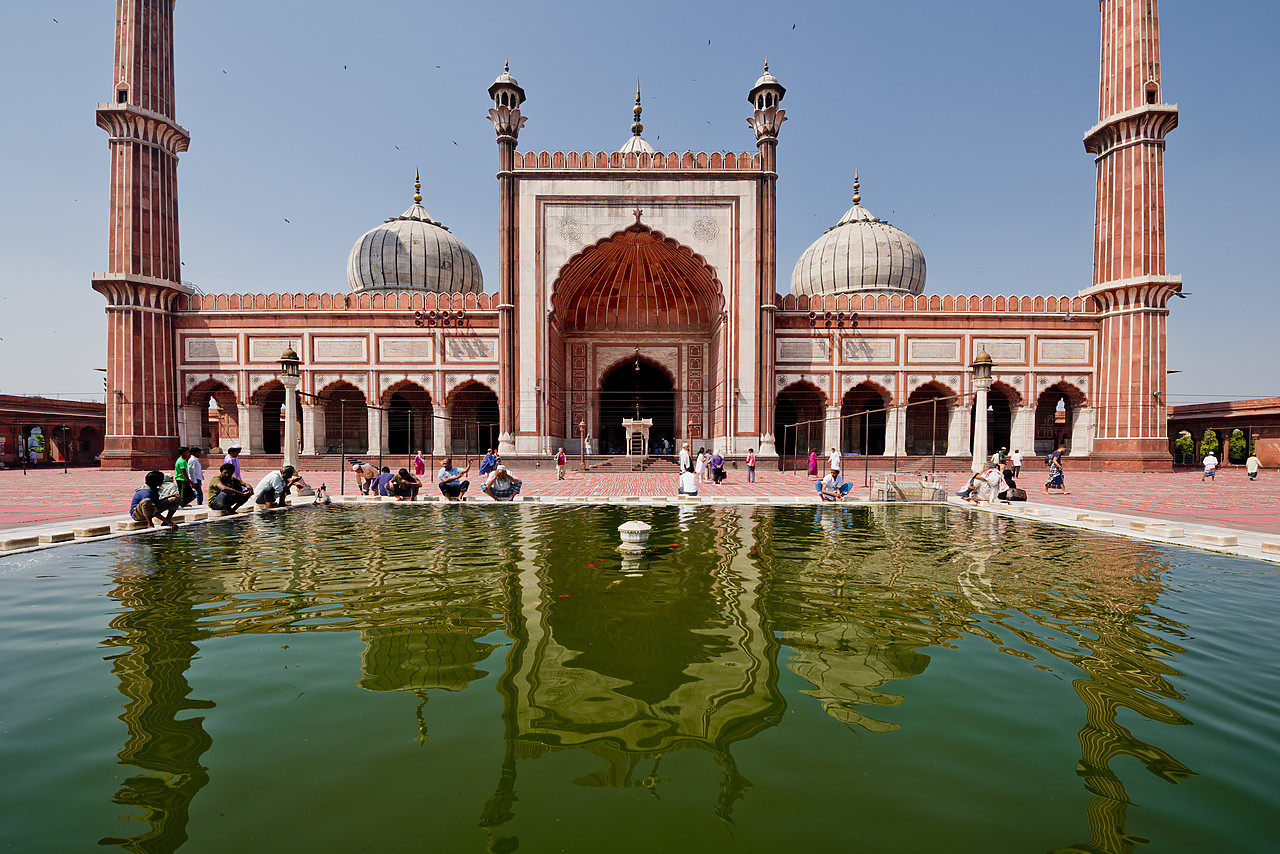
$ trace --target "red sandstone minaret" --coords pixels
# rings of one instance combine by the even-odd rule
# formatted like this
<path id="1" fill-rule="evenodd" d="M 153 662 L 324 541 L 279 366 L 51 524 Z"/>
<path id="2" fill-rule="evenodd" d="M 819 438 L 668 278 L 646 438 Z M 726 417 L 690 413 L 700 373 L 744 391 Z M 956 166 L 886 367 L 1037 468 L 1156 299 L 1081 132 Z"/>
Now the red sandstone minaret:
<path id="1" fill-rule="evenodd" d="M 1181 279 L 1166 274 L 1163 159 L 1166 134 L 1178 125 L 1178 107 L 1162 102 L 1157 0 L 1101 0 L 1101 62 L 1098 124 L 1085 135 L 1085 148 L 1096 157 L 1097 173 L 1094 285 L 1083 294 L 1094 298 L 1101 311 L 1098 376 L 1093 398 L 1096 422 L 1092 456 L 1109 467 L 1144 469 L 1172 466 L 1167 440 L 1166 339 L 1167 301 L 1181 291 Z"/>
<path id="2" fill-rule="evenodd" d="M 754 296 L 759 307 L 756 348 L 760 361 L 756 392 L 756 411 L 760 455 L 768 457 L 776 453 L 774 430 L 775 402 L 775 305 L 777 253 L 776 231 L 776 188 L 777 176 L 776 151 L 778 132 L 787 115 L 780 105 L 786 90 L 769 71 L 766 60 L 763 73 L 749 93 L 748 98 L 755 108 L 753 115 L 746 120 L 756 134 L 762 176 L 757 217 L 757 288 Z"/>
<path id="3" fill-rule="evenodd" d="M 517 427 L 516 396 L 517 378 L 515 314 L 518 294 L 516 265 L 517 205 L 514 162 L 519 133 L 526 121 L 519 108 L 525 99 L 525 93 L 510 73 L 508 64 L 488 90 L 495 106 L 488 112 L 495 130 L 499 152 L 498 176 L 499 186 L 498 308 L 499 312 L 499 454 L 515 454 L 514 439 Z"/>
<path id="4" fill-rule="evenodd" d="M 174 339 L 172 311 L 179 295 L 189 292 L 181 285 L 176 175 L 178 154 L 187 150 L 190 136 L 174 122 L 173 41 L 173 0 L 118 0 L 112 102 L 97 105 L 97 125 L 109 133 L 111 167 L 108 273 L 94 275 L 92 286 L 106 297 L 108 318 L 106 435 L 103 467 L 138 468 L 169 461 L 178 440 Z"/>

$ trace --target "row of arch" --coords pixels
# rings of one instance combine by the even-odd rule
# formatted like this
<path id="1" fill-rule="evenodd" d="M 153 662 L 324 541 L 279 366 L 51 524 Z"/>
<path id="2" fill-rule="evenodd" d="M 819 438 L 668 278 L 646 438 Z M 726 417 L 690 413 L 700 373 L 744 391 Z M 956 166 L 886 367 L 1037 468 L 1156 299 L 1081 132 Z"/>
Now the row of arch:
<path id="1" fill-rule="evenodd" d="M 493 389 L 473 379 L 456 386 L 438 406 L 427 389 L 412 380 L 402 380 L 389 387 L 372 407 L 361 389 L 343 379 L 327 384 L 318 395 L 299 395 L 297 417 L 302 425 L 301 453 L 378 453 L 407 454 L 421 450 L 430 453 L 473 453 L 497 446 L 498 426 L 497 397 Z M 190 418 L 186 443 L 210 447 L 225 446 L 234 441 L 242 445 L 248 453 L 282 453 L 285 388 L 278 379 L 258 387 L 243 404 L 233 390 L 219 380 L 205 380 L 187 394 L 186 405 Z"/>
<path id="2" fill-rule="evenodd" d="M 835 440 L 843 451 L 873 456 L 893 453 L 916 456 L 968 453 L 972 446 L 976 403 L 934 380 L 913 389 L 904 406 L 894 407 L 892 393 L 885 387 L 867 380 L 849 389 L 841 398 L 836 432 L 826 428 L 835 414 L 828 412 L 827 394 L 811 382 L 799 381 L 780 390 L 775 402 L 775 428 L 779 454 L 800 456 L 816 448 L 821 454 Z M 988 393 L 988 455 L 1001 448 L 1017 448 L 1025 453 L 1043 454 L 1064 443 L 1070 449 L 1079 419 L 1088 402 L 1083 392 L 1072 384 L 1061 380 L 1038 393 L 1032 413 L 1031 434 L 1014 435 L 1015 416 L 1026 404 L 1020 391 L 1002 382 L 994 382 Z M 963 408 L 968 410 L 968 446 L 953 449 L 956 440 L 955 413 Z M 895 415 L 905 420 L 900 449 L 890 431 Z"/>

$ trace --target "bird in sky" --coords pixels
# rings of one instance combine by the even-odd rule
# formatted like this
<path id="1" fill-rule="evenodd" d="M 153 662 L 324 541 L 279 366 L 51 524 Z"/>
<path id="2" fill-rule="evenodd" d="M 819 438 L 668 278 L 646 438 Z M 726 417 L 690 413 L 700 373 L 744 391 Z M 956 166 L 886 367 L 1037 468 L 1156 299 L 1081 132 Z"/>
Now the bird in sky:
<path id="1" fill-rule="evenodd" d="M 286 218 L 284 218 L 284 222 L 289 223 L 290 223 L 290 220 Z"/>
<path id="2" fill-rule="evenodd" d="M 59 23 L 57 19 L 56 18 L 52 18 L 52 19 L 55 24 L 58 23 Z"/>

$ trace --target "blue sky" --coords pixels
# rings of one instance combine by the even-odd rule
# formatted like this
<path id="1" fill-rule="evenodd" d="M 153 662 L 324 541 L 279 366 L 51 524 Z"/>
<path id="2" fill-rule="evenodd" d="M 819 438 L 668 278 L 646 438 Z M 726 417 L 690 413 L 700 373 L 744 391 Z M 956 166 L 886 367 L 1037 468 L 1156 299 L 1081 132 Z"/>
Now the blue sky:
<path id="1" fill-rule="evenodd" d="M 424 205 L 475 251 L 490 283 L 496 274 L 496 153 L 486 90 L 506 59 L 528 95 L 522 150 L 614 150 L 628 138 L 636 78 L 643 85 L 645 137 L 661 150 L 753 150 L 746 97 L 765 59 L 788 91 L 779 149 L 779 290 L 785 292 L 794 260 L 848 208 L 854 169 L 861 171 L 863 205 L 913 236 L 927 255 L 929 293 L 1073 294 L 1091 283 L 1094 169 L 1080 139 L 1097 114 L 1098 6 L 1093 0 L 901 0 L 884 3 L 694 3 L 592 4 L 383 2 L 283 4 L 226 0 L 216 3 L 179 2 L 176 11 L 177 119 L 193 136 L 179 170 L 183 275 L 206 292 L 343 291 L 349 248 L 363 232 L 409 206 L 414 167 L 422 168 Z M 1169 136 L 1166 163 L 1169 272 L 1182 275 L 1191 298 L 1173 304 L 1168 349 L 1173 403 L 1276 395 L 1276 265 L 1271 259 L 1280 186 L 1274 104 L 1280 61 L 1271 41 L 1280 25 L 1280 4 L 1261 2 L 1161 2 L 1164 96 L 1180 105 L 1182 126 Z M 48 0 L 7 9 L 8 44 L 0 59 L 9 98 L 0 169 L 0 360 L 0 392 L 100 395 L 106 338 L 102 298 L 90 289 L 89 276 L 107 266 L 107 136 L 94 126 L 93 105 L 110 97 L 114 2 Z"/>

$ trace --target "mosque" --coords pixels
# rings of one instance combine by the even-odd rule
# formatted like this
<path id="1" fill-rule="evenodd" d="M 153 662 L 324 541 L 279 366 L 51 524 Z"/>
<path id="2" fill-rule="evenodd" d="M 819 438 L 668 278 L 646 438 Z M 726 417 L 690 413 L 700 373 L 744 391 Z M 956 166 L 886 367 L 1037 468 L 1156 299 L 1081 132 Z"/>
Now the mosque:
<path id="1" fill-rule="evenodd" d="M 521 151 L 526 94 L 507 67 L 488 89 L 497 148 L 498 260 L 487 282 L 474 254 L 423 206 L 418 184 L 410 207 L 354 240 L 342 293 L 200 294 L 180 283 L 176 166 L 190 138 L 173 116 L 173 0 L 118 0 L 113 101 L 97 105 L 97 124 L 110 135 L 111 183 L 108 272 L 92 276 L 108 313 L 108 393 L 104 467 L 138 468 L 169 460 L 176 445 L 241 445 L 248 456 L 282 452 L 281 354 L 290 348 L 301 358 L 300 453 L 462 453 L 495 446 L 506 457 L 542 456 L 590 442 L 595 453 L 625 453 L 636 441 L 623 421 L 647 422 L 650 447 L 690 440 L 736 458 L 755 448 L 764 459 L 833 447 L 873 457 L 971 457 L 975 417 L 973 363 L 991 359 L 987 444 L 1038 455 L 1063 442 L 1080 467 L 1170 469 L 1166 395 L 1166 303 L 1181 292 L 1181 278 L 1166 273 L 1163 177 L 1164 137 L 1179 121 L 1161 88 L 1157 4 L 1152 0 L 1100 0 L 1102 27 L 1099 115 L 1083 141 L 1098 166 L 1093 282 L 1073 295 L 978 296 L 927 294 L 925 254 L 913 239 L 863 206 L 856 179 L 852 206 L 794 262 L 781 258 L 787 293 L 780 294 L 775 187 L 786 90 L 767 67 L 747 92 L 754 149 L 736 153 L 657 152 L 644 138 L 638 92 L 631 137 L 616 151 Z"/>

